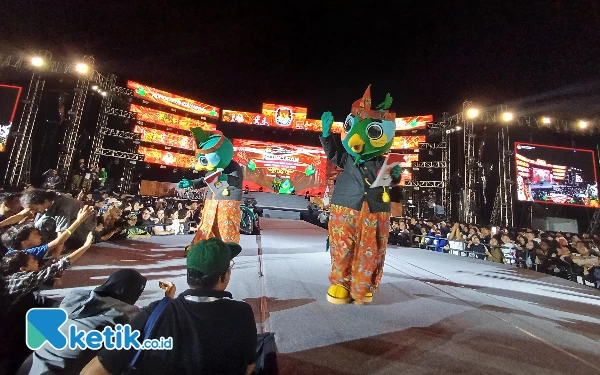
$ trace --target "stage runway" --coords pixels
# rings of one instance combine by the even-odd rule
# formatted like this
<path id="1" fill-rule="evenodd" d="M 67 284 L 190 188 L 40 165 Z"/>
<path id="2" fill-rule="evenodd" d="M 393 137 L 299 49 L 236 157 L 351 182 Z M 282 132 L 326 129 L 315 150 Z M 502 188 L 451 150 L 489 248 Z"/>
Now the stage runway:
<path id="1" fill-rule="evenodd" d="M 484 261 L 418 249 L 389 247 L 380 291 L 375 296 L 373 304 L 336 306 L 326 302 L 325 295 L 328 286 L 329 254 L 325 252 L 326 230 L 298 220 L 261 219 L 262 236 L 242 236 L 243 252 L 236 261 L 229 289 L 235 298 L 250 303 L 254 310 L 259 331 L 275 331 L 279 353 L 280 374 L 591 374 L 600 373 L 600 294 L 595 289 L 554 277 Z M 174 281 L 179 292 L 186 289 L 184 249 L 192 236 L 171 236 L 103 244 L 90 249 L 76 265 L 64 274 L 62 289 L 48 290 L 45 294 L 60 297 L 72 288 L 98 286 L 111 272 L 121 268 L 135 268 L 149 278 L 148 284 L 139 302 L 140 307 L 161 297 L 158 280 Z M 261 261 L 257 255 L 260 247 L 263 253 Z"/>

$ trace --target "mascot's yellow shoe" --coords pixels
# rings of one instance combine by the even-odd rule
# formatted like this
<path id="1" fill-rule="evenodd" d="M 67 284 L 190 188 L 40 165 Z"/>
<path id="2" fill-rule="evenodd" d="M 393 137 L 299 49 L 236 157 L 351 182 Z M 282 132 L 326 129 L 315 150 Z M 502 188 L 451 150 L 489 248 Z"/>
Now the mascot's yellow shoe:
<path id="1" fill-rule="evenodd" d="M 371 303 L 373 300 L 373 293 L 369 292 L 367 292 L 363 300 L 364 303 Z"/>
<path id="2" fill-rule="evenodd" d="M 330 303 L 335 304 L 348 304 L 351 300 L 349 292 L 344 286 L 338 284 L 330 286 L 328 290 L 327 295 L 327 299 Z"/>

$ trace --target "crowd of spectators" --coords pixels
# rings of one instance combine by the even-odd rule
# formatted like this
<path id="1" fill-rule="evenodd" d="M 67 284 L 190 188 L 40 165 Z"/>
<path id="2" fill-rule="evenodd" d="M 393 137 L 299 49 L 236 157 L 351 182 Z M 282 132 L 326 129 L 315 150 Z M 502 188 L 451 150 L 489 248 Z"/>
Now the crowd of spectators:
<path id="1" fill-rule="evenodd" d="M 390 244 L 409 247 L 419 247 L 425 249 L 500 263 L 509 264 L 564 278 L 575 282 L 590 283 L 600 290 L 600 239 L 599 235 L 580 234 L 533 230 L 529 228 L 521 229 L 483 226 L 463 223 L 435 222 L 413 218 L 404 218 L 392 217 L 390 225 L 390 233 L 388 241 Z"/>
<path id="2" fill-rule="evenodd" d="M 82 256 L 94 243 L 122 239 L 146 238 L 152 236 L 168 236 L 191 233 L 197 230 L 201 217 L 201 203 L 175 199 L 146 198 L 139 196 L 116 195 L 97 191 L 91 194 L 80 193 L 75 197 L 70 194 L 62 194 L 55 191 L 27 187 L 24 191 L 3 193 L 0 205 L 0 255 L 2 259 L 0 285 L 0 320 L 2 324 L 0 331 L 0 373 L 12 374 L 30 352 L 25 344 L 25 315 L 29 309 L 36 307 L 57 307 L 58 302 L 44 297 L 42 290 L 60 286 L 62 274 Z M 137 297 L 131 302 L 131 298 L 126 301 L 131 306 Z M 110 308 L 116 308 L 113 303 Z"/>

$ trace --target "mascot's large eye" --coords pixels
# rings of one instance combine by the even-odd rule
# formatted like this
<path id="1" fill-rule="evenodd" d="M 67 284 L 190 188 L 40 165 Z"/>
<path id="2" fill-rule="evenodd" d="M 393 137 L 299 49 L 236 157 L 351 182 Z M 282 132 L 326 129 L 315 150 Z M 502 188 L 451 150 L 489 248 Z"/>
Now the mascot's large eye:
<path id="1" fill-rule="evenodd" d="M 206 157 L 203 156 L 199 158 L 198 161 L 202 166 L 208 166 L 208 161 Z"/>
<path id="2" fill-rule="evenodd" d="M 372 123 L 368 125 L 366 129 L 367 135 L 370 139 L 375 140 L 376 140 L 382 137 L 383 133 L 383 129 L 380 123 Z"/>
<path id="3" fill-rule="evenodd" d="M 352 114 L 349 114 L 346 119 L 344 123 L 344 131 L 345 133 L 349 133 L 352 127 L 354 122 L 354 118 Z"/>

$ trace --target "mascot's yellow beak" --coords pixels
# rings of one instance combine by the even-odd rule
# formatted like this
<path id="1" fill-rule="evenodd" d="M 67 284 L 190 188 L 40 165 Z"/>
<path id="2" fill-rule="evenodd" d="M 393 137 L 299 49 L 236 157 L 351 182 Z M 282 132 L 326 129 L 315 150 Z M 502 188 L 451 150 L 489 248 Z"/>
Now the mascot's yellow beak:
<path id="1" fill-rule="evenodd" d="M 196 163 L 194 167 L 195 170 L 200 171 L 210 171 L 214 170 L 214 166 L 213 165 L 209 163 L 209 164 L 205 166 L 199 163 Z"/>
<path id="2" fill-rule="evenodd" d="M 363 151 L 365 144 L 361 137 L 357 134 L 355 134 L 349 139 L 348 144 L 348 145 L 352 150 L 352 151 L 358 154 L 359 154 Z"/>

